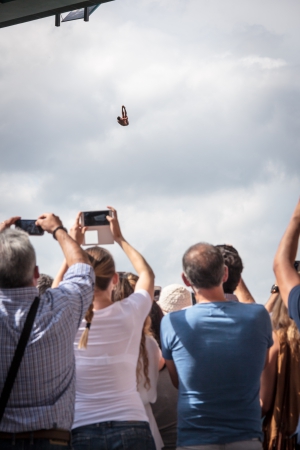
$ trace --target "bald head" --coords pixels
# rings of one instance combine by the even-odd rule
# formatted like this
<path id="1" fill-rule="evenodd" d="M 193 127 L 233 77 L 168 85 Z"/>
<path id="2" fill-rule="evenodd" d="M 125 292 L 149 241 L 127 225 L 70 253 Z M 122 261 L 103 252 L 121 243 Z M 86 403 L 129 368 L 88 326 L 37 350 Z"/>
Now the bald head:
<path id="1" fill-rule="evenodd" d="M 190 247 L 185 253 L 183 257 L 183 269 L 185 274 L 192 285 L 199 289 L 211 289 L 217 287 L 222 283 L 224 272 L 224 259 L 219 249 L 212 245 L 205 243 L 199 243 Z"/>

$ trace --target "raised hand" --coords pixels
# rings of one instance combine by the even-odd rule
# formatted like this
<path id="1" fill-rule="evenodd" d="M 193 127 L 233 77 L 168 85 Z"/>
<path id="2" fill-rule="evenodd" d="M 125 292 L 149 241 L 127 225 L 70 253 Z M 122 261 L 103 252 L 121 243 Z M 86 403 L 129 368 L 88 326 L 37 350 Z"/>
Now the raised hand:
<path id="1" fill-rule="evenodd" d="M 107 206 L 108 209 L 112 211 L 112 216 L 106 216 L 106 219 L 109 221 L 110 225 L 110 229 L 114 238 L 114 240 L 118 243 L 120 243 L 121 240 L 124 239 L 121 231 L 117 215 L 117 211 L 112 207 L 111 206 Z"/>
<path id="2" fill-rule="evenodd" d="M 124 105 L 122 107 L 122 119 L 119 115 L 117 118 L 118 123 L 123 126 L 128 126 L 129 124 L 129 122 L 126 109 Z"/>
<path id="3" fill-rule="evenodd" d="M 18 220 L 22 218 L 19 216 L 15 216 L 17 217 L 11 217 L 11 218 L 4 221 L 0 223 L 0 232 L 8 228 Z"/>
<path id="4" fill-rule="evenodd" d="M 49 233 L 53 233 L 54 230 L 58 227 L 62 226 L 62 222 L 59 217 L 55 215 L 52 213 L 45 213 L 40 216 L 39 217 L 35 223 L 36 225 L 41 226 L 41 228 Z"/>
<path id="5" fill-rule="evenodd" d="M 74 225 L 73 225 L 69 231 L 69 235 L 81 246 L 84 240 L 84 234 L 87 229 L 87 227 L 83 227 L 80 222 L 81 212 L 79 212 L 76 217 Z"/>

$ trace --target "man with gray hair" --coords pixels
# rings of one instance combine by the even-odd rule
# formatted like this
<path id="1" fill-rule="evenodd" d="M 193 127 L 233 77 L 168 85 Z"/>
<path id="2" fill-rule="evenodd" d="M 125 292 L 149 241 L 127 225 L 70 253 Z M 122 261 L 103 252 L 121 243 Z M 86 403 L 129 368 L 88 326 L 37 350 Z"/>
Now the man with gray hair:
<path id="1" fill-rule="evenodd" d="M 73 350 L 73 344 L 76 333 L 82 318 L 92 301 L 94 288 L 94 272 L 90 265 L 88 256 L 67 232 L 59 218 L 53 214 L 45 213 L 35 222 L 55 238 L 61 247 L 69 268 L 62 283 L 56 289 L 48 289 L 41 297 L 31 332 L 24 355 L 0 424 L 0 450 L 12 449 L 52 450 L 70 447 L 70 431 L 73 421 L 75 394 L 75 366 Z M 38 294 L 36 286 L 39 275 L 34 249 L 27 234 L 21 230 L 9 228 L 19 217 L 14 217 L 0 224 L 0 330 L 1 348 L 0 371 L 0 393 L 2 390 L 30 308 Z M 74 236 L 81 231 L 78 214 L 76 222 L 70 233 Z"/>
<path id="2" fill-rule="evenodd" d="M 161 335 L 162 351 L 174 385 L 179 388 L 178 409 L 178 428 L 177 449 L 188 450 L 255 450 L 262 449 L 261 412 L 259 399 L 260 377 L 267 359 L 268 349 L 272 344 L 272 330 L 269 316 L 263 305 L 238 303 L 226 300 L 222 286 L 228 276 L 228 269 L 218 247 L 204 243 L 200 243 L 188 248 L 183 257 L 183 272 L 182 277 L 185 284 L 193 289 L 197 303 L 192 307 L 164 316 L 161 327 Z"/>

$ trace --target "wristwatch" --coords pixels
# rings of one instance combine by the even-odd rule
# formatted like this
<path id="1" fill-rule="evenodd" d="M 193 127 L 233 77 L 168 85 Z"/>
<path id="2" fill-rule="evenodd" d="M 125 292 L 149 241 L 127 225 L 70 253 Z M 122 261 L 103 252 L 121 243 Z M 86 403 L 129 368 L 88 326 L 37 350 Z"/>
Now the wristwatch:
<path id="1" fill-rule="evenodd" d="M 271 291 L 270 291 L 272 294 L 279 293 L 279 289 L 278 285 L 274 284 L 273 284 L 271 288 Z"/>

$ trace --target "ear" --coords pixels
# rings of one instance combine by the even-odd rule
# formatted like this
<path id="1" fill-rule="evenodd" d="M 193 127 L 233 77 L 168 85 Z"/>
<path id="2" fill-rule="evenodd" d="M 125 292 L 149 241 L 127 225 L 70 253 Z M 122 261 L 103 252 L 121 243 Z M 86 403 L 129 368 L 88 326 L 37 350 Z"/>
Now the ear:
<path id="1" fill-rule="evenodd" d="M 33 282 L 34 286 L 37 286 L 37 281 L 40 276 L 39 270 L 38 266 L 35 266 L 33 276 Z"/>
<path id="2" fill-rule="evenodd" d="M 186 286 L 191 287 L 191 284 L 184 273 L 183 271 L 181 276 L 183 281 Z"/>
<path id="3" fill-rule="evenodd" d="M 223 276 L 222 283 L 225 283 L 228 279 L 229 275 L 229 271 L 227 266 L 225 264 L 224 266 L 224 272 Z"/>
<path id="4" fill-rule="evenodd" d="M 119 277 L 118 273 L 115 273 L 112 278 L 112 282 L 113 286 L 116 286 L 117 285 L 119 281 Z"/>

